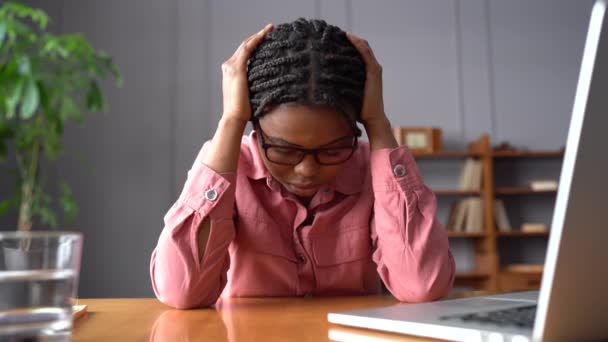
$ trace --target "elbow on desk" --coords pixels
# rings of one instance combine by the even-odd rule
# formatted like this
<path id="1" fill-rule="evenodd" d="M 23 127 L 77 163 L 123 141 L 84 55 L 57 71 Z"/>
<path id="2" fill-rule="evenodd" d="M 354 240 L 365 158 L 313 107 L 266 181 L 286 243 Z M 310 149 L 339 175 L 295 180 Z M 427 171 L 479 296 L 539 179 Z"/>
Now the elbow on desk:
<path id="1" fill-rule="evenodd" d="M 214 305 L 218 298 L 221 292 L 222 286 L 216 288 L 204 286 L 203 287 L 197 286 L 191 282 L 187 276 L 178 272 L 171 273 L 162 271 L 170 268 L 159 269 L 157 267 L 155 253 L 153 253 L 150 270 L 151 281 L 153 290 L 157 299 L 162 303 L 177 309 L 188 309 L 208 307 Z M 182 279 L 180 282 L 174 279 Z"/>
<path id="2" fill-rule="evenodd" d="M 449 288 L 444 291 L 437 291 L 422 289 L 408 289 L 401 291 L 397 291 L 393 292 L 393 296 L 401 302 L 410 303 L 417 303 L 433 301 L 439 299 L 449 292 Z"/>
<path id="3" fill-rule="evenodd" d="M 439 272 L 431 278 L 423 279 L 419 279 L 417 282 L 401 284 L 397 284 L 393 289 L 389 289 L 395 298 L 402 302 L 417 303 L 437 300 L 447 295 L 452 290 L 455 274 L 455 267 L 452 263 L 451 267 L 443 272 Z"/>
<path id="4" fill-rule="evenodd" d="M 214 305 L 217 300 L 217 297 L 197 298 L 191 295 L 185 293 L 183 294 L 170 294 L 164 295 L 157 292 L 156 296 L 158 300 L 167 305 L 177 309 L 192 309 L 210 307 Z"/>
<path id="5" fill-rule="evenodd" d="M 181 286 L 171 286 L 168 284 L 163 283 L 163 279 L 155 279 L 153 272 L 152 275 L 152 285 L 156 298 L 162 303 L 177 309 L 188 309 L 208 307 L 214 305 L 218 298 L 220 293 L 217 291 L 209 291 L 207 295 L 202 294 L 200 290 L 195 290 L 194 286 L 188 286 L 188 284 L 181 284 Z"/>

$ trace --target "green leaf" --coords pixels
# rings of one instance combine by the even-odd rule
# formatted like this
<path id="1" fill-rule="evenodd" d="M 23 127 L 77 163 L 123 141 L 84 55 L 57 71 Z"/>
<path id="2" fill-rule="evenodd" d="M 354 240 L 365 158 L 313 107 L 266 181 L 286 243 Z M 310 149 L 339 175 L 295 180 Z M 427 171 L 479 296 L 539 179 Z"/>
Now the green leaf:
<path id="1" fill-rule="evenodd" d="M 40 106 L 47 116 L 53 116 L 54 112 L 52 107 L 51 106 L 49 93 L 47 90 L 47 86 L 43 83 L 45 82 L 38 82 L 39 95 L 40 99 Z"/>
<path id="2" fill-rule="evenodd" d="M 82 116 L 76 104 L 72 98 L 68 97 L 64 97 L 62 100 L 60 109 L 59 116 L 62 122 L 65 122 L 67 119 L 72 118 L 76 120 L 77 122 L 82 123 Z"/>
<path id="3" fill-rule="evenodd" d="M 14 133 L 11 125 L 7 122 L 1 122 L 0 120 L 0 141 L 4 139 L 8 139 L 13 137 Z"/>
<path id="4" fill-rule="evenodd" d="M 50 226 L 54 228 L 57 227 L 57 218 L 54 212 L 48 207 L 43 207 L 39 208 L 38 213 L 40 217 L 42 223 Z"/>
<path id="5" fill-rule="evenodd" d="M 14 205 L 14 199 L 8 199 L 0 201 L 0 215 L 3 215 L 9 211 Z"/>
<path id="6" fill-rule="evenodd" d="M 19 77 L 17 73 L 17 63 L 16 58 L 12 60 L 8 61 L 0 67 L 0 73 L 2 82 L 4 86 L 9 86 L 11 82 L 12 83 L 19 79 Z"/>
<path id="7" fill-rule="evenodd" d="M 37 137 L 40 133 L 40 127 L 30 122 L 26 123 L 22 123 L 16 127 L 15 139 L 15 143 L 16 149 L 22 153 L 27 152 L 23 150 L 29 150 Z"/>
<path id="8" fill-rule="evenodd" d="M 118 87 L 122 87 L 122 86 L 124 82 L 122 75 L 119 70 L 117 66 L 115 65 L 110 57 L 107 57 L 106 62 L 106 68 L 109 69 L 112 74 L 116 80 L 116 83 Z"/>
<path id="9" fill-rule="evenodd" d="M 45 29 L 48 23 L 49 19 L 47 14 L 43 10 L 39 9 L 35 9 L 28 6 L 27 5 L 14 2 L 7 2 L 2 6 L 1 13 L 4 16 L 24 18 L 28 17 L 41 28 Z"/>
<path id="10" fill-rule="evenodd" d="M 46 157 L 50 160 L 55 160 L 59 154 L 61 150 L 60 141 L 60 129 L 55 121 L 56 124 L 50 123 L 48 128 L 43 131 L 44 137 L 44 144 L 43 146 Z"/>
<path id="11" fill-rule="evenodd" d="M 36 9 L 31 15 L 32 19 L 39 24 L 39 25 L 43 30 L 47 28 L 48 23 L 50 20 L 46 13 L 41 10 Z"/>
<path id="12" fill-rule="evenodd" d="M 7 30 L 7 26 L 6 22 L 0 22 L 0 48 L 2 48 L 2 47 Z"/>
<path id="13" fill-rule="evenodd" d="M 21 78 L 17 80 L 17 81 L 12 91 L 9 95 L 5 100 L 6 114 L 6 119 L 12 119 L 14 116 L 16 107 L 22 95 L 23 87 L 24 80 Z"/>
<path id="14" fill-rule="evenodd" d="M 37 184 L 34 185 L 34 200 L 32 204 L 32 213 L 40 217 L 41 222 L 46 225 L 53 227 L 57 227 L 57 218 L 55 213 L 51 207 L 52 201 L 50 194 L 45 193 L 42 187 L 44 182 L 43 180 L 39 179 Z"/>
<path id="15" fill-rule="evenodd" d="M 21 107 L 21 118 L 25 120 L 30 119 L 36 111 L 38 107 L 39 103 L 39 92 L 35 80 L 30 79 L 26 85 L 23 103 Z"/>
<path id="16" fill-rule="evenodd" d="M 89 89 L 87 95 L 87 108 L 94 112 L 102 111 L 104 108 L 104 103 L 103 96 L 97 82 L 91 81 Z"/>
<path id="17" fill-rule="evenodd" d="M 31 63 L 30 57 L 27 55 L 22 55 L 17 58 L 18 67 L 18 73 L 21 75 L 25 76 L 29 76 L 32 74 Z"/>
<path id="18" fill-rule="evenodd" d="M 45 42 L 43 45 L 41 52 L 41 55 L 45 56 L 48 55 L 52 57 L 58 56 L 62 58 L 68 58 L 69 53 L 61 44 L 61 38 L 46 34 L 43 39 Z"/>

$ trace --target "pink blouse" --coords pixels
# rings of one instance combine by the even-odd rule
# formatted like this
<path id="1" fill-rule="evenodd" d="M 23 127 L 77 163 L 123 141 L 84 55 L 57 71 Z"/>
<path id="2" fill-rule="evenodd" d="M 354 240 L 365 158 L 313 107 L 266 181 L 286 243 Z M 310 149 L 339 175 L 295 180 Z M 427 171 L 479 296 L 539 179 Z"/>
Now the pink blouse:
<path id="1" fill-rule="evenodd" d="M 164 218 L 165 225 L 151 259 L 151 276 L 153 288 L 159 300 L 173 307 L 188 308 L 213 305 L 220 296 L 296 296 L 359 295 L 380 293 L 380 278 L 389 291 L 400 301 L 417 302 L 438 299 L 451 290 L 456 266 L 448 244 L 447 232 L 436 218 L 436 197 L 424 183 L 410 151 L 405 147 L 378 150 L 370 154 L 369 144 L 363 141 L 335 179 L 317 192 L 307 207 L 303 205 L 271 176 L 263 163 L 254 132 L 242 139 L 237 173 L 218 174 L 201 162 L 209 144 L 204 145 L 188 175 L 183 191 Z M 210 232 L 204 255 L 200 260 L 196 236 L 206 216 L 210 219 Z"/>

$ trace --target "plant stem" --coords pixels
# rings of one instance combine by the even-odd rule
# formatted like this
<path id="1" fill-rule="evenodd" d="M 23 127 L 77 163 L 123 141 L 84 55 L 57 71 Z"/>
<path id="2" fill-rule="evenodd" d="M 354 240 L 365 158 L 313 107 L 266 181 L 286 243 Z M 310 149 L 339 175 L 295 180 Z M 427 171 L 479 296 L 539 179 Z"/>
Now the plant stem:
<path id="1" fill-rule="evenodd" d="M 18 224 L 18 231 L 30 231 L 32 227 L 32 213 L 33 191 L 32 186 L 26 182 L 24 182 L 21 187 L 21 199 L 19 211 Z"/>
<path id="2" fill-rule="evenodd" d="M 38 163 L 40 148 L 40 143 L 37 139 L 33 144 L 29 158 L 26 158 L 25 163 L 29 163 L 29 165 L 24 165 L 25 175 L 22 179 L 20 209 L 19 207 L 18 228 L 19 231 L 30 231 L 33 223 L 33 213 L 32 211 L 35 197 L 34 192 L 36 187 L 37 179 Z"/>

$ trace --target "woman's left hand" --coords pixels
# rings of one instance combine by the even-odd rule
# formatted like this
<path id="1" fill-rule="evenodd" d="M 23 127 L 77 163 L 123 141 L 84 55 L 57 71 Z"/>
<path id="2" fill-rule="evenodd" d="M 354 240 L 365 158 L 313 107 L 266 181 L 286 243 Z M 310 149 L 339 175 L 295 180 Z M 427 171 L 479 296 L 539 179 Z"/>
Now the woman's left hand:
<path id="1" fill-rule="evenodd" d="M 361 114 L 361 119 L 364 124 L 377 119 L 384 119 L 385 115 L 384 110 L 382 91 L 382 67 L 376 59 L 370 46 L 367 41 L 351 33 L 346 33 L 347 37 L 359 52 L 364 60 L 366 67 L 366 80 L 364 90 L 364 97 Z"/>
<path id="2" fill-rule="evenodd" d="M 370 46 L 367 41 L 353 34 L 347 32 L 346 36 L 360 53 L 366 65 L 366 79 L 364 89 L 364 96 L 361 113 L 361 120 L 365 127 L 372 146 L 372 150 L 381 148 L 396 147 L 397 143 L 392 134 L 390 123 L 385 114 L 383 101 L 382 78 L 382 67 L 377 60 Z"/>

